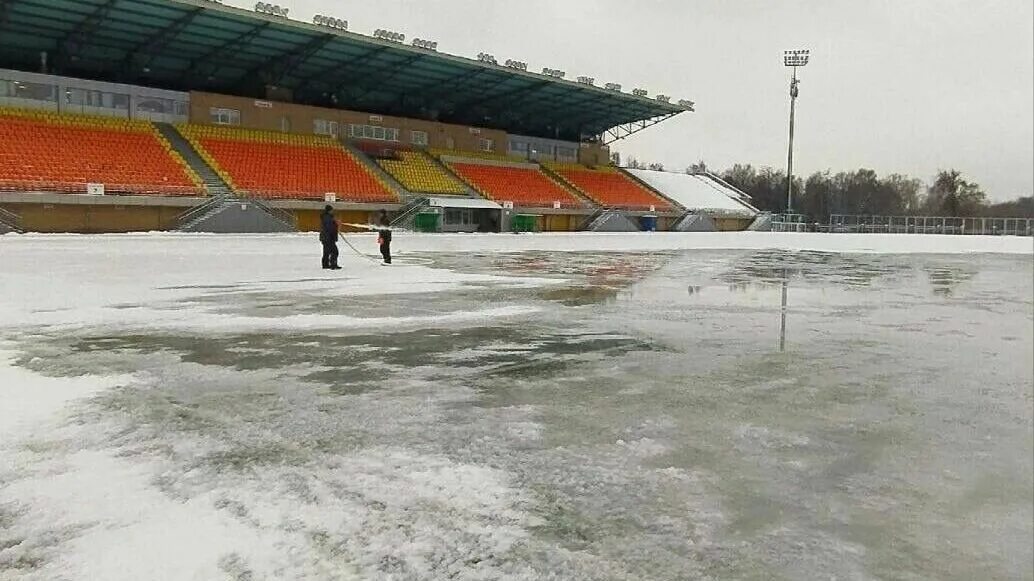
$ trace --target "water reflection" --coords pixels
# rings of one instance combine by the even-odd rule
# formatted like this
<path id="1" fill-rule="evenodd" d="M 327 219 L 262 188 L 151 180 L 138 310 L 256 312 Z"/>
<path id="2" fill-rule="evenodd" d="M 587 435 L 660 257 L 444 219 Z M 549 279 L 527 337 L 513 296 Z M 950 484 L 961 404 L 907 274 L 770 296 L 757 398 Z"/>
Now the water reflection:
<path id="1" fill-rule="evenodd" d="M 933 288 L 934 295 L 944 297 L 951 297 L 960 285 L 972 279 L 976 273 L 971 265 L 939 265 L 934 267 L 928 267 L 924 269 Z"/>
<path id="2" fill-rule="evenodd" d="M 785 352 L 786 338 L 787 308 L 788 310 L 788 292 L 789 280 L 786 269 L 784 267 L 783 276 L 781 298 L 781 310 L 780 337 L 779 348 L 780 352 Z"/>

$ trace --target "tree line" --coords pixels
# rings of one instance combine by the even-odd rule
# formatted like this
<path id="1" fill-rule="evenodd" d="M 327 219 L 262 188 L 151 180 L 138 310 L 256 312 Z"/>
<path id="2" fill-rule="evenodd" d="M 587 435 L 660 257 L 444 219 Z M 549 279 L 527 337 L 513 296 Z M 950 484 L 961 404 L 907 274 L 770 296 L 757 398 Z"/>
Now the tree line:
<path id="1" fill-rule="evenodd" d="M 811 221 L 826 222 L 831 214 L 874 215 L 917 215 L 959 217 L 999 217 L 1034 218 L 1034 197 L 1028 196 L 1001 203 L 991 204 L 979 184 L 967 180 L 959 171 L 952 169 L 939 171 L 931 183 L 906 175 L 890 174 L 882 177 L 869 168 L 833 174 L 829 171 L 813 173 L 805 179 L 795 175 L 793 185 L 793 211 L 804 215 Z M 702 161 L 686 168 L 686 173 L 711 172 L 751 196 L 755 206 L 762 210 L 778 213 L 786 211 L 787 177 L 784 171 L 767 167 L 758 168 L 748 164 L 736 164 L 723 171 L 713 171 Z M 645 164 L 631 157 L 627 165 L 632 168 L 664 170 L 664 165 L 656 163 Z"/>

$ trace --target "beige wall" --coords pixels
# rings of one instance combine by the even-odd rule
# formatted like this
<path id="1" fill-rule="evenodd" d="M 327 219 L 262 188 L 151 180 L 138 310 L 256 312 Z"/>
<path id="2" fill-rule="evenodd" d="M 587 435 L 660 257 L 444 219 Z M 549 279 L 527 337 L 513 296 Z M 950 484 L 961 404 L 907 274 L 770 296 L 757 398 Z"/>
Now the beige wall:
<path id="1" fill-rule="evenodd" d="M 579 162 L 585 165 L 595 166 L 602 165 L 608 165 L 610 162 L 610 152 L 609 147 L 601 144 L 590 143 L 580 145 L 579 152 Z"/>
<path id="2" fill-rule="evenodd" d="M 142 231 L 163 230 L 173 227 L 175 218 L 186 209 L 182 207 L 95 205 L 71 204 L 33 204 L 5 204 L 4 208 L 21 216 L 21 226 L 24 230 L 32 232 L 63 232 L 96 233 L 136 232 Z"/>
<path id="3" fill-rule="evenodd" d="M 280 131 L 282 118 L 289 117 L 291 133 L 312 134 L 315 120 L 320 119 L 338 122 L 342 135 L 347 135 L 347 125 L 352 124 L 377 125 L 400 130 L 400 144 L 411 145 L 411 130 L 424 131 L 428 133 L 430 148 L 446 149 L 451 136 L 456 150 L 467 151 L 479 150 L 479 138 L 493 139 L 496 153 L 505 153 L 508 146 L 507 133 L 498 130 L 474 128 L 475 134 L 470 127 L 387 116 L 381 116 L 380 121 L 372 114 L 286 103 L 198 92 L 191 92 L 190 119 L 192 123 L 210 124 L 210 107 L 220 107 L 240 110 L 242 127 L 265 130 Z"/>
<path id="4" fill-rule="evenodd" d="M 321 226 L 320 217 L 322 210 L 314 210 L 288 210 L 297 217 L 298 231 L 311 232 L 319 231 Z M 374 222 L 379 213 L 375 211 L 345 211 L 337 210 L 334 214 L 338 221 L 343 224 L 368 224 Z M 366 231 L 347 226 L 342 226 L 341 230 L 344 232 Z"/>
<path id="5" fill-rule="evenodd" d="M 718 231 L 745 231 L 753 222 L 753 218 L 719 218 L 715 217 L 713 220 Z"/>

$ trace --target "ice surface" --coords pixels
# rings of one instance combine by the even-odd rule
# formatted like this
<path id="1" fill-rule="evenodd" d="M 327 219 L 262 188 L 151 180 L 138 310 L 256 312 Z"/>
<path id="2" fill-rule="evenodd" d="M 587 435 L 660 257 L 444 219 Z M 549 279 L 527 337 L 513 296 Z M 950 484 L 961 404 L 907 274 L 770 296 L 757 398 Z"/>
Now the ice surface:
<path id="1" fill-rule="evenodd" d="M 389 269 L 343 253 L 344 271 L 328 274 L 316 266 L 320 246 L 309 236 L 154 236 L 19 236 L 0 238 L 0 579 L 23 580 L 664 579 L 1032 579 L 1034 464 L 1032 400 L 1034 333 L 1034 272 L 1030 239 L 1009 238 L 763 234 L 658 235 L 399 236 L 400 265 Z M 373 239 L 357 235 L 356 245 L 373 253 Z M 778 340 L 786 295 L 785 349 Z"/>
<path id="2" fill-rule="evenodd" d="M 741 203 L 719 188 L 718 184 L 707 178 L 681 173 L 661 171 L 629 169 L 628 171 L 638 178 L 688 209 L 703 211 L 719 211 L 735 215 L 750 216 L 757 215 L 756 211 Z"/>

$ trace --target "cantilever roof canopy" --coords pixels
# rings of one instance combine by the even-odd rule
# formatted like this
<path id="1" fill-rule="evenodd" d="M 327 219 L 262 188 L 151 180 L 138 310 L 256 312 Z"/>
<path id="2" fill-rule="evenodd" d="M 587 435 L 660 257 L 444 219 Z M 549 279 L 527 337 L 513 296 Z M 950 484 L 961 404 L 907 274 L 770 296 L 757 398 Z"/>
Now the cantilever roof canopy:
<path id="1" fill-rule="evenodd" d="M 573 140 L 604 134 L 612 128 L 633 124 L 641 128 L 692 108 L 474 60 L 443 54 L 372 37 L 226 6 L 210 0 L 0 0 L 0 67 L 39 71 L 42 52 L 46 52 L 48 73 L 181 90 L 200 90 L 264 98 L 267 85 L 292 90 L 294 102 L 500 129 L 517 134 Z"/>

